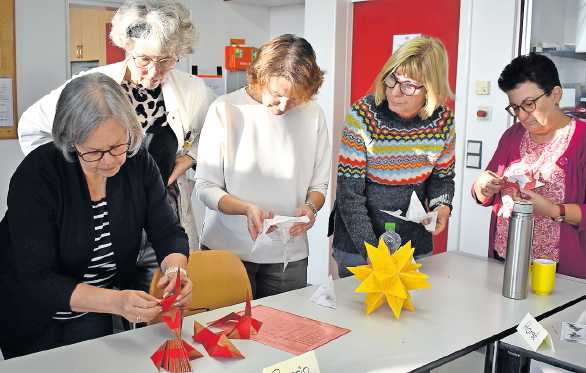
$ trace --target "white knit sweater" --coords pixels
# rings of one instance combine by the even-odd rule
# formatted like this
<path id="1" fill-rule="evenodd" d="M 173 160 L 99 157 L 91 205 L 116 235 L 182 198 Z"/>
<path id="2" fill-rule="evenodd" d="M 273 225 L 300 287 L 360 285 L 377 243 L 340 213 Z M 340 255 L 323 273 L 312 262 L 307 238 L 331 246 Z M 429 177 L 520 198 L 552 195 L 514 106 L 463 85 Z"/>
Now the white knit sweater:
<path id="1" fill-rule="evenodd" d="M 278 241 L 266 240 L 251 254 L 253 243 L 247 229 L 246 216 L 226 215 L 218 211 L 218 201 L 228 193 L 244 201 L 252 203 L 277 215 L 292 216 L 296 208 L 304 204 L 308 192 L 317 191 L 325 196 L 330 178 L 331 148 L 323 111 L 318 104 L 312 101 L 291 109 L 281 116 L 271 114 L 266 107 L 252 99 L 244 88 L 220 97 L 210 106 L 200 138 L 196 176 L 196 194 L 209 209 L 204 222 L 202 244 L 210 248 L 230 250 L 244 260 L 257 263 L 283 263 L 284 245 Z M 308 256 L 307 236 L 305 234 L 287 242 L 287 256 L 289 261 L 301 260 Z"/>

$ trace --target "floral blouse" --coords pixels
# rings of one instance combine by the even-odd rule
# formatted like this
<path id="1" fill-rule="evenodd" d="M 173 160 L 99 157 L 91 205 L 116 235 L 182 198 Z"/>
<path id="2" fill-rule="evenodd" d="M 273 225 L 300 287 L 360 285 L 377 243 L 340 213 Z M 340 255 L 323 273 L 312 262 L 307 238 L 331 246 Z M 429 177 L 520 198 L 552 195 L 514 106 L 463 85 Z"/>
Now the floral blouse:
<path id="1" fill-rule="evenodd" d="M 523 167 L 527 170 L 539 175 L 539 181 L 545 184 L 534 191 L 556 204 L 564 202 L 565 194 L 566 174 L 556 163 L 568 147 L 575 130 L 575 120 L 559 131 L 551 142 L 543 144 L 534 142 L 526 131 L 521 141 L 520 152 L 521 158 L 520 162 L 510 166 Z M 559 261 L 560 241 L 560 222 L 553 221 L 548 217 L 535 215 L 534 220 L 532 258 L 544 258 Z M 509 219 L 498 215 L 496 227 L 495 248 L 499 256 L 505 257 L 506 253 Z"/>

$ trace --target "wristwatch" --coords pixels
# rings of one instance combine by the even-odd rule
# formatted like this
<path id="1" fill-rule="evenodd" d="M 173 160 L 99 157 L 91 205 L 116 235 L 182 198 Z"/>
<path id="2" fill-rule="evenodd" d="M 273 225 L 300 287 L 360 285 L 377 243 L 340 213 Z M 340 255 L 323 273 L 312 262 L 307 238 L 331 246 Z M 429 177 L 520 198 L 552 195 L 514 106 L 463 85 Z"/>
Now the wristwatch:
<path id="1" fill-rule="evenodd" d="M 558 217 L 554 218 L 551 219 L 558 222 L 565 222 L 566 219 L 565 206 L 564 204 L 557 204 L 557 205 L 559 208 L 560 213 Z"/>

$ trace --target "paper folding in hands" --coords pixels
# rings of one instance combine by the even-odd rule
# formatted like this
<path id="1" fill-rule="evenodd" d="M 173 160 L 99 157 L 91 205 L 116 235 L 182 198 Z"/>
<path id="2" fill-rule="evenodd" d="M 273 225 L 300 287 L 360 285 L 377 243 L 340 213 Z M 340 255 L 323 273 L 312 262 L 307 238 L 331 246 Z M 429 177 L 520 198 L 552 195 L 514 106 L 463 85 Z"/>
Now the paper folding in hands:
<path id="1" fill-rule="evenodd" d="M 235 358 L 244 358 L 240 351 L 235 347 L 223 333 L 214 333 L 196 321 L 194 323 L 194 332 L 193 339 L 194 341 L 202 344 L 210 356 L 216 357 Z"/>
<path id="2" fill-rule="evenodd" d="M 539 181 L 540 173 L 538 172 L 534 173 L 532 170 L 528 170 L 526 165 L 522 162 L 513 164 L 505 170 L 503 165 L 499 167 L 497 174 L 503 175 L 504 184 L 503 189 L 513 188 L 517 191 L 524 190 L 532 190 L 540 187 L 545 184 Z"/>
<path id="3" fill-rule="evenodd" d="M 393 312 L 395 318 L 399 319 L 403 307 L 411 311 L 416 311 L 410 299 L 409 290 L 431 287 L 425 274 L 417 271 L 421 266 L 413 261 L 414 248 L 412 248 L 410 241 L 391 255 L 382 238 L 377 248 L 365 242 L 370 265 L 347 267 L 362 283 L 354 291 L 358 293 L 366 293 L 365 306 L 368 315 L 377 309 L 386 301 Z"/>
<path id="4" fill-rule="evenodd" d="M 178 270 L 175 283 L 174 293 L 161 301 L 161 305 L 163 312 L 173 312 L 174 317 L 167 315 L 163 315 L 162 319 L 175 335 L 175 339 L 166 340 L 151 357 L 154 364 L 159 370 L 162 368 L 169 372 L 191 372 L 192 370 L 189 361 L 204 356 L 181 338 L 181 333 L 183 317 L 181 309 L 173 305 L 180 293 L 181 287 L 180 271 Z"/>
<path id="5" fill-rule="evenodd" d="M 226 337 L 233 339 L 250 339 L 251 335 L 257 334 L 263 323 L 253 318 L 252 319 L 251 310 L 250 295 L 247 295 L 244 315 L 232 312 L 224 317 L 210 323 L 207 325 L 227 330 L 226 331 Z"/>

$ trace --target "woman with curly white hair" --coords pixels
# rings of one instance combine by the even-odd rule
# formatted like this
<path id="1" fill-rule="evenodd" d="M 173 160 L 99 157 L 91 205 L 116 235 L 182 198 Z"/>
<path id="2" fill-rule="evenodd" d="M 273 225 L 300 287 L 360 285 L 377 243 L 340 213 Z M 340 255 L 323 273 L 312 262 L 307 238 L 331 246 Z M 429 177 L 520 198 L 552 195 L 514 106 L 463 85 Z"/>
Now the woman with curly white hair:
<path id="1" fill-rule="evenodd" d="M 174 69 L 179 58 L 191 53 L 197 33 L 187 8 L 177 0 L 128 0 L 120 7 L 112 19 L 111 40 L 126 51 L 126 57 L 124 61 L 92 69 L 79 75 L 95 72 L 100 72 L 112 78 L 123 87 L 138 116 L 145 134 L 144 144 L 160 169 L 164 184 L 168 186 L 168 200 L 174 208 L 190 239 L 190 247 L 196 246 L 197 234 L 191 206 L 191 198 L 194 182 L 185 177 L 186 171 L 195 165 L 200 131 L 209 105 L 214 98 L 213 94 L 201 79 Z M 37 147 L 52 140 L 51 133 L 57 100 L 65 84 L 43 97 L 24 112 L 18 126 L 19 139 L 22 150 L 26 155 Z M 137 284 L 137 288 L 147 289 L 156 264 L 153 251 L 147 242 L 139 257 L 139 266 L 144 272 Z"/>

